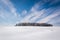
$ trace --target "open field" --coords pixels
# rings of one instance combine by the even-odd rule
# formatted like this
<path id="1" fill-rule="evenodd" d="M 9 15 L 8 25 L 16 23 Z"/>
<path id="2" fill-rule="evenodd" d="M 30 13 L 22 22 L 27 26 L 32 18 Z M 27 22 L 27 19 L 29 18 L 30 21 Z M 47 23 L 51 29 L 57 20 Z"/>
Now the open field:
<path id="1" fill-rule="evenodd" d="M 0 27 L 0 40 L 60 40 L 60 27 L 21 27 L 23 26 L 19 27 L 15 27 L 13 26 L 11 27 Z"/>

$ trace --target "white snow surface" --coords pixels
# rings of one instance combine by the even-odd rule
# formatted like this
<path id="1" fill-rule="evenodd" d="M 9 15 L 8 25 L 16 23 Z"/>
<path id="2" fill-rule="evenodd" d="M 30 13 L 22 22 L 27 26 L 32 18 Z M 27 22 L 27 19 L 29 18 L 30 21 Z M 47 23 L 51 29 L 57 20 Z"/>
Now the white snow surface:
<path id="1" fill-rule="evenodd" d="M 27 27 L 19 26 L 21 27 L 0 27 L 0 40 L 60 40 L 60 27 L 29 27 L 31 26 Z"/>

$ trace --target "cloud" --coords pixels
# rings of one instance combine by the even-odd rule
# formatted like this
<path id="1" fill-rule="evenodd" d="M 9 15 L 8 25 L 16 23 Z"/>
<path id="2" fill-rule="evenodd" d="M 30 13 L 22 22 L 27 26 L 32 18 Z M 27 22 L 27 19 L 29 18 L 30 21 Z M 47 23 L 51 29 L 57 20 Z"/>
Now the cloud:
<path id="1" fill-rule="evenodd" d="M 31 21 L 35 22 L 33 21 L 41 17 L 44 13 L 45 9 L 44 9 L 40 11 L 36 11 L 35 13 L 37 14 L 33 16 L 35 17 L 31 18 L 30 22 Z"/>
<path id="2" fill-rule="evenodd" d="M 6 25 L 6 24 L 9 25 L 9 24 L 12 25 L 12 24 L 15 24 L 20 22 L 21 23 L 21 22 L 35 22 L 36 23 L 36 22 L 43 22 L 44 23 L 44 22 L 46 23 L 47 22 L 51 21 L 53 18 L 57 17 L 58 15 L 60 15 L 60 12 L 58 12 L 59 10 L 57 9 L 59 7 L 60 8 L 60 6 L 55 5 L 58 4 L 59 1 L 58 0 L 55 0 L 56 1 L 48 0 L 47 2 L 46 0 L 43 0 L 35 4 L 34 6 L 32 6 L 32 8 L 28 12 L 27 10 L 24 10 L 22 12 L 21 15 L 17 12 L 16 8 L 14 7 L 14 4 L 10 0 L 0 0 L 0 4 L 2 5 L 0 6 L 0 18 L 1 19 L 0 22 L 1 22 L 0 25 L 1 25 L 1 23 Z M 57 11 L 54 10 L 57 9 Z M 38 21 L 36 21 L 37 19 Z M 3 22 L 1 22 L 2 20 Z"/>
<path id="3" fill-rule="evenodd" d="M 58 17 L 60 14 L 60 7 L 56 7 L 58 8 L 54 8 L 56 9 L 52 11 L 51 14 L 43 18 L 39 21 L 37 22 L 45 23 L 49 22 L 50 20 L 50 23 L 53 19 L 55 20 L 57 18 L 55 17 L 60 18 Z M 54 22 L 55 22 L 56 21 L 54 21 Z M 55 19 L 54 19 L 54 18 L 55 18 Z"/>
<path id="4" fill-rule="evenodd" d="M 40 22 L 38 20 L 38 23 L 47 23 L 49 21 L 53 18 L 59 15 L 60 14 L 53 14 L 49 16 L 48 16 L 45 18 L 40 20 Z"/>
<path id="5" fill-rule="evenodd" d="M 16 17 L 17 15 L 17 13 L 15 8 L 11 2 L 9 1 L 11 0 L 0 0 L 7 6 L 8 6 L 12 14 L 13 13 Z"/>
<path id="6" fill-rule="evenodd" d="M 0 23 L 0 27 L 1 25 L 15 25 L 18 21 L 20 21 L 21 16 L 17 13 L 16 9 L 10 0 L 0 0 L 0 3 L 1 5 L 0 5 L 0 18 L 1 20 L 0 21 L 1 23 Z M 1 22 L 2 21 L 2 22 Z"/>
<path id="7" fill-rule="evenodd" d="M 21 14 L 22 18 L 23 17 L 26 15 L 27 15 L 27 10 L 23 10 Z"/>
<path id="8" fill-rule="evenodd" d="M 24 17 L 20 22 L 35 22 L 40 23 L 38 22 L 42 23 L 46 23 L 50 21 L 54 18 L 60 15 L 60 11 L 59 13 L 60 9 L 59 11 L 60 6 L 56 5 L 57 3 L 58 5 L 59 0 L 55 0 L 55 1 L 50 0 L 48 1 L 45 0 L 41 1 L 37 3 L 32 7 L 28 13 L 30 13 Z M 39 19 L 40 17 L 42 19 Z M 38 18 L 38 21 L 35 20 L 37 20 Z"/>
<path id="9" fill-rule="evenodd" d="M 56 8 L 59 9 L 53 13 L 57 14 L 58 14 L 58 15 L 50 20 L 49 21 L 48 23 L 50 23 L 56 26 L 60 26 L 60 8 Z"/>
<path id="10" fill-rule="evenodd" d="M 38 11 L 38 8 L 44 3 L 40 4 L 40 3 L 35 4 L 30 10 L 30 11 L 28 12 L 29 14 L 25 16 L 20 22 L 33 22 L 34 20 L 33 19 L 36 19 L 38 14 L 41 14 L 39 16 L 41 16 L 43 14 L 43 11 L 44 9 L 42 11 Z M 33 21 L 31 21 L 31 20 L 33 20 Z M 30 19 L 32 19 L 30 20 Z M 41 12 L 41 13 L 40 13 Z M 36 17 L 36 18 L 35 17 Z"/>

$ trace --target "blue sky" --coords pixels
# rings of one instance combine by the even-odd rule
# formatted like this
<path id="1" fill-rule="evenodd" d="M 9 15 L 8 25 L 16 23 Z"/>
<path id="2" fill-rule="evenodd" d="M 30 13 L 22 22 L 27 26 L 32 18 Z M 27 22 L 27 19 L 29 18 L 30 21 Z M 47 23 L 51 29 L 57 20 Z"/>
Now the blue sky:
<path id="1" fill-rule="evenodd" d="M 6 26 L 4 25 L 8 26 L 6 25 L 10 26 L 8 25 L 14 25 L 18 23 L 26 22 L 30 22 L 33 23 L 31 22 L 36 23 L 49 23 L 54 25 L 55 26 L 60 26 L 60 0 L 0 0 L 0 26 Z"/>

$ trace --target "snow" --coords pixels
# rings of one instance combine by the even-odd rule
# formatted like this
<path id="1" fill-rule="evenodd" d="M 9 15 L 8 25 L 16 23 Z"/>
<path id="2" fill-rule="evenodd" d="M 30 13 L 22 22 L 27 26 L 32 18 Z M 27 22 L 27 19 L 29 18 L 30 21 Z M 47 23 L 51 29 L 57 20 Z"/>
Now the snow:
<path id="1" fill-rule="evenodd" d="M 0 27 L 0 40 L 60 40 L 60 28 L 58 27 L 29 27 L 31 26 L 27 27 L 21 27 L 23 26 L 19 27 Z"/>

